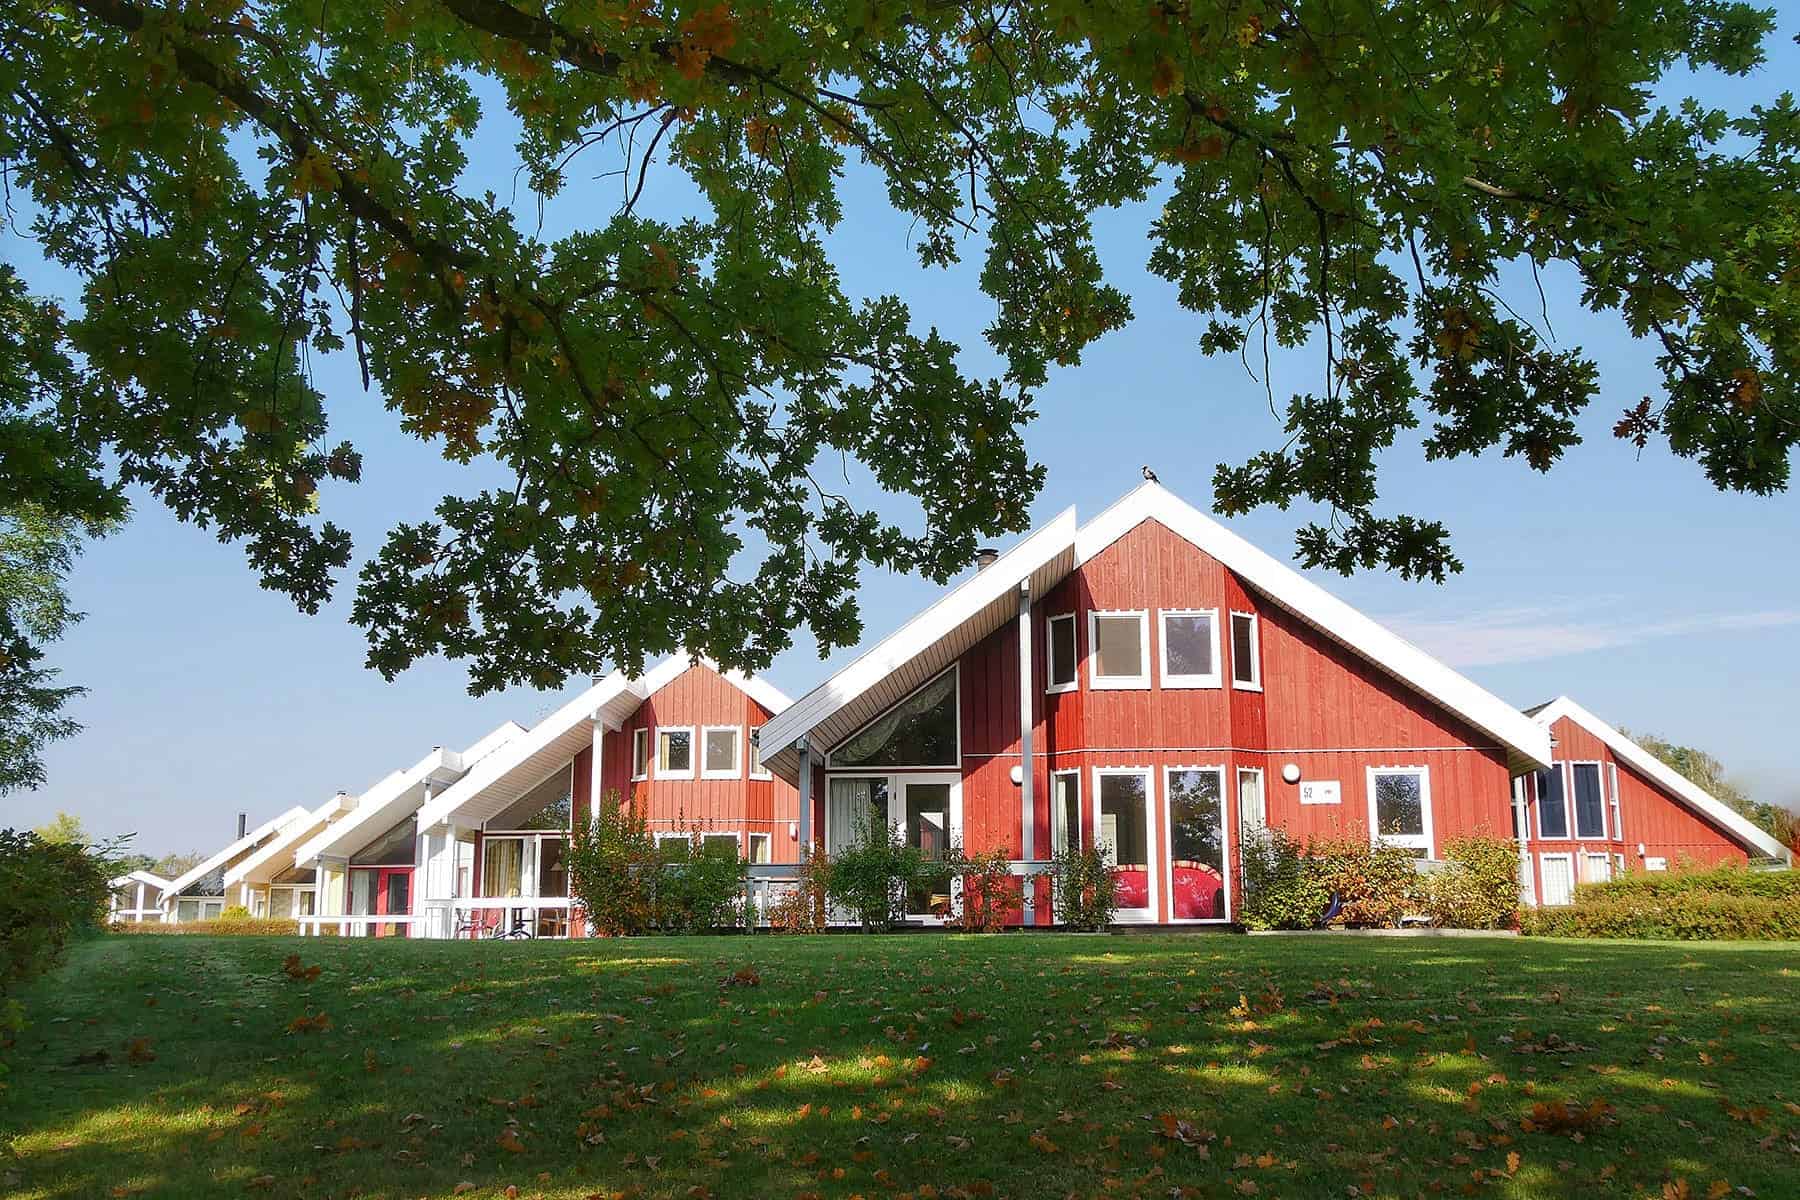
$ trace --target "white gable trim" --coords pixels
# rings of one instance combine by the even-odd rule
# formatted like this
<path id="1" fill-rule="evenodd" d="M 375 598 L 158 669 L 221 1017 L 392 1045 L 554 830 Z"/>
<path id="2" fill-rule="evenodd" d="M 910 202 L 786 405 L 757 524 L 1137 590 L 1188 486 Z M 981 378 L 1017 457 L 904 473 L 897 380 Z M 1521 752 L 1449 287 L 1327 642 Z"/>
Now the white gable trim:
<path id="1" fill-rule="evenodd" d="M 1245 584 L 1368 661 L 1492 737 L 1508 750 L 1514 772 L 1550 765 L 1551 752 L 1548 732 L 1516 709 L 1213 520 L 1155 482 L 1145 482 L 1079 530 L 1076 548 L 1077 564 L 1086 562 L 1146 520 L 1156 520 L 1221 563 Z"/>
<path id="2" fill-rule="evenodd" d="M 304 807 L 295 806 L 273 819 L 251 830 L 176 879 L 168 881 L 162 892 L 164 898 L 177 894 L 191 884 L 203 878 L 221 865 L 254 847 L 273 832 L 305 819 L 310 815 Z"/>
<path id="3" fill-rule="evenodd" d="M 277 862 L 283 852 L 300 840 L 311 836 L 351 806 L 353 799 L 341 792 L 325 804 L 309 813 L 306 820 L 294 822 L 266 844 L 258 848 L 231 867 L 224 876 L 224 883 L 227 889 L 239 882 L 247 879 L 260 868 Z M 271 878 L 282 869 L 278 866 L 268 874 Z"/>
<path id="4" fill-rule="evenodd" d="M 821 723 L 1006 596 L 1012 594 L 1039 569 L 1075 545 L 1077 535 L 1075 509 L 1069 508 L 949 592 L 761 727 L 758 740 L 765 768 Z M 787 771 L 778 772 L 791 779 L 794 773 L 791 763 Z"/>
<path id="5" fill-rule="evenodd" d="M 1614 754 L 1695 811 L 1727 829 L 1746 844 L 1768 856 L 1792 865 L 1792 852 L 1754 823 L 1663 762 L 1644 748 L 1567 696 L 1560 697 L 1531 711 L 1533 717 L 1547 732 L 1556 721 L 1565 717 L 1599 738 Z"/>
<path id="6" fill-rule="evenodd" d="M 164 892 L 170 885 L 171 881 L 145 870 L 137 869 L 109 881 L 108 888 L 119 888 L 128 883 L 140 883 Z"/>

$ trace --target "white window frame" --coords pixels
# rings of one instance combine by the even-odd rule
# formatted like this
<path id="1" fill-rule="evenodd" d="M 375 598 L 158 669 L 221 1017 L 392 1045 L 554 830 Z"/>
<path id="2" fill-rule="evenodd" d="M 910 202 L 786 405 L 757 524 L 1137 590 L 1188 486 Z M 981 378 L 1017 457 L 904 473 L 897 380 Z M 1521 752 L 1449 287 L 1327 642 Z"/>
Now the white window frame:
<path id="1" fill-rule="evenodd" d="M 1605 841 L 1610 840 L 1608 829 L 1608 800 L 1606 790 L 1606 779 L 1605 764 L 1599 760 L 1570 760 L 1562 764 L 1566 769 L 1565 794 L 1569 809 L 1571 840 L 1582 842 Z M 1579 766 L 1594 766 L 1597 776 L 1597 783 L 1600 793 L 1600 816 L 1603 830 L 1597 835 L 1583 834 L 1579 827 L 1578 808 L 1575 802 L 1573 783 L 1575 768 Z"/>
<path id="2" fill-rule="evenodd" d="M 1177 772 L 1195 772 L 1212 773 L 1217 777 L 1219 786 L 1220 827 L 1222 863 L 1220 869 L 1224 895 L 1224 914 L 1218 917 L 1204 918 L 1179 918 L 1174 915 L 1173 861 L 1173 844 L 1162 857 L 1163 882 L 1171 904 L 1169 923 L 1196 925 L 1229 923 L 1233 909 L 1231 882 L 1231 866 L 1234 843 L 1230 832 L 1232 805 L 1231 796 L 1226 789 L 1228 769 L 1225 764 L 1184 764 L 1164 766 L 1162 774 L 1162 806 L 1157 824 L 1167 830 L 1172 824 L 1169 808 L 1172 795 L 1169 778 Z"/>
<path id="3" fill-rule="evenodd" d="M 648 778 L 654 750 L 654 732 L 651 726 L 638 726 L 631 731 L 632 772 L 630 777 L 634 781 L 640 781 Z"/>
<path id="4" fill-rule="evenodd" d="M 698 761 L 701 779 L 737 779 L 742 776 L 744 735 L 743 727 L 738 725 L 709 725 L 700 727 L 698 750 Z M 707 739 L 713 734 L 728 732 L 733 736 L 733 763 L 729 769 L 715 770 L 706 767 L 707 753 Z"/>
<path id="5" fill-rule="evenodd" d="M 690 844 L 690 855 L 692 838 L 688 831 L 658 831 L 653 833 L 653 844 L 659 850 L 667 842 L 678 841 Z"/>
<path id="6" fill-rule="evenodd" d="M 772 773 L 762 764 L 760 745 L 755 735 L 758 727 L 746 729 L 745 743 L 748 757 L 746 778 L 753 780 L 767 781 L 773 778 Z"/>
<path id="7" fill-rule="evenodd" d="M 773 834 L 765 832 L 746 832 L 746 860 L 753 864 L 760 862 L 756 857 L 756 846 L 759 841 L 768 846 L 768 858 L 762 861 L 769 863 L 773 863 L 772 846 Z"/>
<path id="8" fill-rule="evenodd" d="M 1086 835 L 1086 823 L 1082 792 L 1081 773 L 1080 768 L 1052 769 L 1050 794 L 1051 806 L 1051 846 L 1053 854 L 1069 844 L 1067 830 L 1063 830 L 1063 846 L 1058 846 L 1058 830 L 1062 815 L 1062 808 L 1056 801 L 1056 779 L 1063 777 L 1073 777 L 1076 791 L 1076 805 L 1077 827 L 1074 831 L 1076 846 L 1091 845 L 1091 840 Z"/>
<path id="9" fill-rule="evenodd" d="M 1059 694 L 1077 691 L 1080 685 L 1081 649 L 1079 639 L 1079 625 L 1076 613 L 1072 611 L 1048 616 L 1045 625 L 1044 657 L 1046 676 L 1046 694 Z M 1056 623 L 1064 621 L 1070 624 L 1072 646 L 1071 677 L 1067 682 L 1057 683 L 1054 678 L 1055 659 L 1054 638 Z"/>
<path id="10" fill-rule="evenodd" d="M 1154 923 L 1157 919 L 1160 898 L 1158 860 L 1156 772 L 1153 767 L 1095 767 L 1092 774 L 1093 786 L 1091 807 L 1093 840 L 1088 844 L 1097 846 L 1099 842 L 1103 779 L 1109 776 L 1138 776 L 1143 778 L 1146 792 L 1146 839 L 1147 907 L 1142 909 L 1117 909 L 1114 918 L 1120 923 Z M 1115 865 L 1117 860 L 1117 846 L 1113 848 Z"/>
<path id="11" fill-rule="evenodd" d="M 1623 841 L 1618 767 L 1616 762 L 1608 761 L 1607 766 L 1605 783 L 1610 814 L 1612 840 Z"/>
<path id="12" fill-rule="evenodd" d="M 855 776 L 879 777 L 890 775 L 896 771 L 960 771 L 962 762 L 961 731 L 960 662 L 935 674 L 846 736 L 826 755 L 825 770 L 830 773 L 835 771 Z M 878 721 L 942 678 L 946 674 L 954 674 L 955 682 L 952 690 L 955 721 L 956 761 L 952 763 L 908 765 L 896 767 L 864 765 L 840 765 L 834 760 L 838 750 Z"/>
<path id="13" fill-rule="evenodd" d="M 1544 834 L 1542 819 L 1544 805 L 1544 797 L 1538 790 L 1536 772 L 1532 774 L 1531 783 L 1533 805 L 1537 813 L 1537 836 L 1539 841 L 1573 841 L 1573 828 L 1574 824 L 1570 801 L 1571 782 L 1565 769 L 1566 764 L 1558 762 L 1552 764 L 1552 769 L 1562 777 L 1562 803 L 1565 819 L 1565 834 L 1559 836 Z"/>
<path id="14" fill-rule="evenodd" d="M 698 730 L 694 725 L 682 726 L 661 726 L 656 729 L 653 744 L 654 749 L 653 768 L 656 779 L 691 780 L 696 777 L 699 754 Z M 665 736 L 677 733 L 688 733 L 690 751 L 688 768 L 684 770 L 669 769 L 664 767 L 662 750 Z"/>
<path id="15" fill-rule="evenodd" d="M 735 856 L 742 858 L 744 845 L 741 835 L 735 832 L 715 831 L 701 831 L 700 836 L 700 854 L 705 855 L 708 841 L 720 841 L 729 840 L 733 844 Z"/>
<path id="16" fill-rule="evenodd" d="M 1613 857 L 1609 851 L 1584 851 L 1581 856 L 1582 862 L 1584 867 L 1598 861 L 1601 865 L 1605 872 L 1605 879 L 1578 879 L 1578 883 L 1583 882 L 1608 882 L 1612 877 Z"/>
<path id="17" fill-rule="evenodd" d="M 1382 844 L 1412 849 L 1424 849 L 1426 859 L 1435 859 L 1435 843 L 1429 767 L 1421 765 L 1368 766 L 1365 774 L 1367 806 L 1371 844 Z M 1414 774 L 1420 779 L 1420 791 L 1422 835 L 1380 833 L 1377 806 L 1376 781 L 1378 776 Z"/>
<path id="18" fill-rule="evenodd" d="M 1222 685 L 1221 642 L 1219 627 L 1219 609 L 1158 609 L 1159 659 L 1160 686 L 1166 689 L 1219 689 Z M 1176 674 L 1171 672 L 1169 664 L 1167 621 L 1170 617 L 1197 617 L 1204 616 L 1210 618 L 1212 672 L 1205 674 Z"/>
<path id="19" fill-rule="evenodd" d="M 1253 776 L 1257 778 L 1263 813 L 1263 819 L 1255 828 L 1259 831 L 1268 829 L 1268 813 L 1269 801 L 1265 769 L 1258 767 L 1240 767 L 1235 768 L 1234 778 L 1236 789 L 1238 827 L 1241 835 L 1245 828 L 1243 806 L 1243 784 L 1245 775 Z"/>
<path id="20" fill-rule="evenodd" d="M 1147 690 L 1151 684 L 1150 631 L 1150 611 L 1146 609 L 1129 610 L 1090 610 L 1088 614 L 1088 670 L 1090 690 Z M 1097 629 L 1099 621 L 1105 619 L 1121 619 L 1134 616 L 1139 624 L 1141 673 L 1134 676 L 1104 676 L 1100 674 Z"/>
<path id="21" fill-rule="evenodd" d="M 1228 641 L 1232 662 L 1232 686 L 1234 690 L 1261 692 L 1263 688 L 1260 648 L 1260 617 L 1257 613 L 1240 610 L 1231 610 L 1228 623 L 1230 627 Z M 1239 681 L 1236 671 L 1236 624 L 1239 617 L 1246 618 L 1249 623 L 1253 677 L 1250 681 Z"/>
<path id="22" fill-rule="evenodd" d="M 1540 890 L 1545 894 L 1540 896 L 1538 902 L 1540 907 L 1565 907 L 1573 903 L 1574 891 L 1579 882 L 1574 852 L 1569 850 L 1552 851 L 1538 854 L 1540 879 L 1548 880 L 1543 871 L 1543 864 L 1552 860 L 1563 860 L 1569 864 L 1570 893 L 1569 900 L 1558 904 L 1551 904 L 1547 897 L 1547 886 Z"/>

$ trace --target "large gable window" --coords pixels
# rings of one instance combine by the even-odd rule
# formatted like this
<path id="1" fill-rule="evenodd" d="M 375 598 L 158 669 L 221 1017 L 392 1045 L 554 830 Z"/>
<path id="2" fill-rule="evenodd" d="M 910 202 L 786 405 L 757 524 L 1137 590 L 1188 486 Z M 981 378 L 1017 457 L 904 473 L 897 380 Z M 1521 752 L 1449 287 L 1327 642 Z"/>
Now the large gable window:
<path id="1" fill-rule="evenodd" d="M 416 817 L 408 816 L 348 859 L 351 866 L 413 866 L 416 858 Z"/>
<path id="2" fill-rule="evenodd" d="M 1054 693 L 1072 691 L 1077 687 L 1076 615 L 1072 613 L 1051 616 L 1047 622 L 1047 690 Z"/>
<path id="3" fill-rule="evenodd" d="M 691 727 L 657 729 L 656 774 L 658 778 L 691 779 L 694 775 L 694 752 L 695 730 Z"/>
<path id="4" fill-rule="evenodd" d="M 1576 831 L 1577 837 L 1583 839 L 1606 839 L 1605 803 L 1602 788 L 1601 764 L 1597 762 L 1579 762 L 1571 765 Z"/>
<path id="5" fill-rule="evenodd" d="M 1537 800 L 1539 837 L 1543 839 L 1565 839 L 1569 837 L 1568 815 L 1563 784 L 1563 774 L 1560 766 L 1555 766 L 1550 769 L 1536 772 L 1534 782 Z"/>
<path id="6" fill-rule="evenodd" d="M 1217 612 L 1213 610 L 1166 611 L 1161 612 L 1161 683 L 1164 688 L 1215 688 L 1220 686 L 1217 621 Z"/>
<path id="7" fill-rule="evenodd" d="M 1096 689 L 1148 688 L 1149 682 L 1148 613 L 1143 611 L 1107 612 L 1094 611 L 1089 614 L 1091 659 L 1090 687 Z"/>
<path id="8" fill-rule="evenodd" d="M 953 668 L 941 674 L 855 734 L 830 754 L 831 767 L 959 767 L 958 672 Z"/>

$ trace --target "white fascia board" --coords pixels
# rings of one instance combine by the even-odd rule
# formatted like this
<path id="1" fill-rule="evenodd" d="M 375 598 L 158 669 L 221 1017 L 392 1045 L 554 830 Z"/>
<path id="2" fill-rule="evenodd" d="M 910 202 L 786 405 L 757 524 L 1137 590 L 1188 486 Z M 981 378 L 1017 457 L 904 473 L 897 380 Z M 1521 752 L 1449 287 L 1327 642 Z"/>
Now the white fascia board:
<path id="1" fill-rule="evenodd" d="M 1548 766 L 1552 758 L 1548 732 L 1526 715 L 1223 526 L 1156 483 L 1145 482 L 1082 528 L 1077 538 L 1077 564 L 1085 562 L 1147 519 L 1154 519 L 1219 561 L 1252 588 L 1389 674 L 1487 734 L 1533 766 Z"/>
<path id="2" fill-rule="evenodd" d="M 1069 507 L 902 626 L 760 727 L 759 746 L 764 764 L 824 720 L 1005 595 L 1014 591 L 1040 566 L 1075 544 L 1077 535 L 1075 509 Z"/>
<path id="3" fill-rule="evenodd" d="M 1696 811 L 1729 830 L 1746 844 L 1771 857 L 1792 865 L 1792 851 L 1744 816 L 1669 766 L 1650 752 L 1567 696 L 1559 697 L 1532 710 L 1533 717 L 1547 732 L 1556 721 L 1565 717 L 1602 740 L 1614 754 Z"/>
<path id="4" fill-rule="evenodd" d="M 305 807 L 295 806 L 273 819 L 251 830 L 176 879 L 169 881 L 163 890 L 163 897 L 175 894 L 257 844 L 270 834 L 295 822 L 303 820 L 309 815 Z"/>
<path id="5" fill-rule="evenodd" d="M 631 690 L 631 682 L 616 671 L 523 733 L 513 738 L 474 764 L 466 774 L 420 809 L 418 817 L 420 828 L 432 828 L 452 818 L 467 804 L 498 780 L 579 724 L 592 721 L 610 700 Z"/>
<path id="6" fill-rule="evenodd" d="M 771 684 L 757 676 L 737 670 L 724 670 L 714 660 L 682 651 L 671 655 L 631 684 L 631 694 L 641 703 L 648 700 L 694 665 L 703 665 L 717 673 L 773 715 L 782 712 L 792 704 L 792 699 Z"/>
<path id="7" fill-rule="evenodd" d="M 277 836 L 232 866 L 223 877 L 226 886 L 248 879 L 252 872 L 275 861 L 287 850 L 300 840 L 311 836 L 323 826 L 327 825 L 349 807 L 352 802 L 350 797 L 339 793 L 318 808 L 311 811 L 305 820 L 295 822 L 282 830 Z M 279 870 L 270 872 L 271 876 Z"/>
<path id="8" fill-rule="evenodd" d="M 411 768 L 391 773 L 359 797 L 346 817 L 328 825 L 296 850 L 294 860 L 295 867 L 305 867 L 321 857 L 339 855 L 341 847 L 355 834 L 384 817 L 390 817 L 389 826 L 400 818 L 392 813 L 392 806 L 417 787 L 436 777 L 459 774 L 461 755 L 438 747 Z"/>
<path id="9" fill-rule="evenodd" d="M 111 889 L 121 887 L 128 883 L 142 883 L 164 892 L 169 886 L 171 881 L 145 870 L 140 869 L 131 871 L 110 881 L 108 885 Z"/>

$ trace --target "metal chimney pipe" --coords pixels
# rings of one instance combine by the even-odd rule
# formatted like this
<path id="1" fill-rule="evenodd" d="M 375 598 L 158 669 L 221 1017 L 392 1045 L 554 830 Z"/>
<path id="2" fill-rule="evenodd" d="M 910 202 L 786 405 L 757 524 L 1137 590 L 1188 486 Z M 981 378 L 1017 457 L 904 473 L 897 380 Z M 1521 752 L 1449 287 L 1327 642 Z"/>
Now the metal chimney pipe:
<path id="1" fill-rule="evenodd" d="M 247 833 L 247 812 L 239 812 L 237 820 L 237 838 L 242 839 Z"/>
<path id="2" fill-rule="evenodd" d="M 999 552 L 995 549 L 990 547 L 984 547 L 977 550 L 975 557 L 975 564 L 978 570 L 982 570 L 993 564 L 999 556 Z"/>

